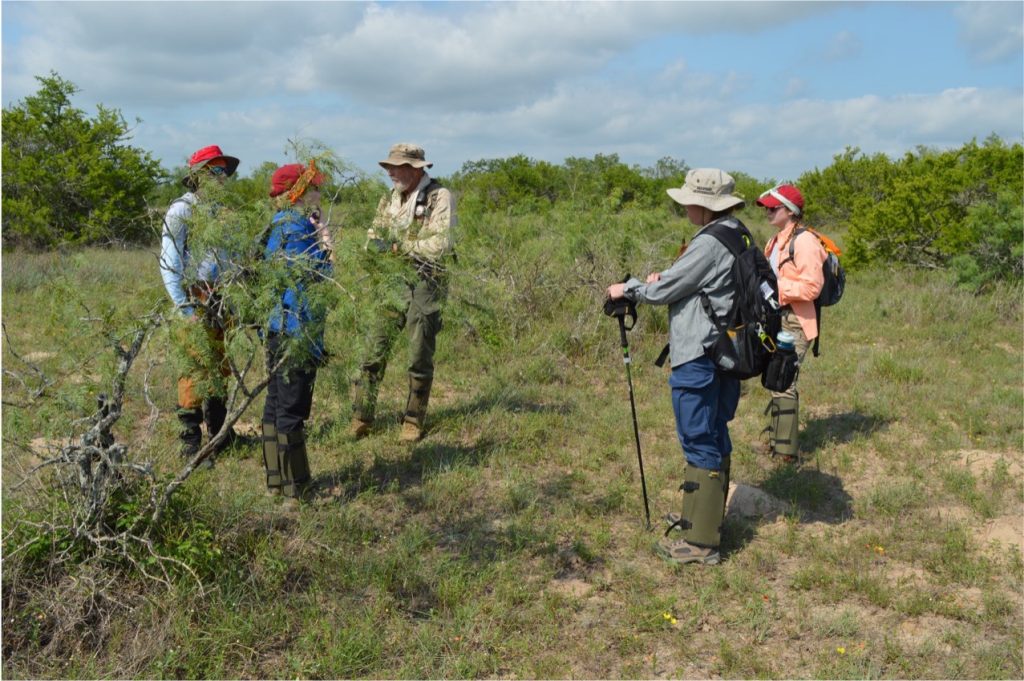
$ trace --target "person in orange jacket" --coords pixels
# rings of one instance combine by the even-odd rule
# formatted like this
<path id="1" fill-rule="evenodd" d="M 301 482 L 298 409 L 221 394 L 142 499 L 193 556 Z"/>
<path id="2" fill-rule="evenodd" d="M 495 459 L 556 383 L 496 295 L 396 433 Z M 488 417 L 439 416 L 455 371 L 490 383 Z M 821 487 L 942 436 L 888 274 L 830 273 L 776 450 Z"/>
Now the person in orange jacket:
<path id="1" fill-rule="evenodd" d="M 765 254 L 777 276 L 779 304 L 782 312 L 781 328 L 793 336 L 799 365 L 802 369 L 809 346 L 818 335 L 818 320 L 815 303 L 824 283 L 823 264 L 828 254 L 814 234 L 803 230 L 804 197 L 798 188 L 791 184 L 781 184 L 763 193 L 755 203 L 765 208 L 769 223 L 779 231 L 766 245 Z M 795 381 L 786 392 L 774 392 L 765 414 L 770 414 L 769 424 L 765 430 L 769 436 L 765 452 L 773 455 L 781 455 L 786 462 L 798 462 L 799 395 Z"/>

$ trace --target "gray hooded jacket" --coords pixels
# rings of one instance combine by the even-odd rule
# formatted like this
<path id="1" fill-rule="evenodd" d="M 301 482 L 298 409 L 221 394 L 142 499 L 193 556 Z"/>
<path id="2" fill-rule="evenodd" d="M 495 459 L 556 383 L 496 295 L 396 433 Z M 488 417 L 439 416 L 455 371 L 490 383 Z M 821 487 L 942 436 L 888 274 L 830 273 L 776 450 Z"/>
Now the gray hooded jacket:
<path id="1" fill-rule="evenodd" d="M 660 281 L 646 285 L 633 277 L 625 284 L 625 296 L 634 302 L 669 306 L 669 338 L 671 367 L 705 356 L 705 349 L 713 343 L 719 333 L 702 306 L 700 292 L 707 293 L 717 317 L 724 319 L 731 308 L 736 293 L 732 273 L 734 257 L 718 239 L 705 232 L 710 224 L 721 223 L 735 229 L 743 223 L 729 214 L 710 223 L 697 232 L 683 255 L 661 274 Z"/>

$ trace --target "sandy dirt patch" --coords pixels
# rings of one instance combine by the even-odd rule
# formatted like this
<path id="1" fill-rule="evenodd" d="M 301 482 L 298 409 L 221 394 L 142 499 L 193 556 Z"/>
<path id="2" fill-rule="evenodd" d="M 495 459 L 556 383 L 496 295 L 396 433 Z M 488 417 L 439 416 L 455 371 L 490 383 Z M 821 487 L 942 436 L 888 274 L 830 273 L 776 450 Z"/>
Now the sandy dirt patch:
<path id="1" fill-rule="evenodd" d="M 966 467 L 976 477 L 990 475 L 1001 461 L 1006 465 L 1008 473 L 1014 478 L 1018 478 L 1024 475 L 1024 465 L 1022 465 L 1022 457 L 1021 453 L 996 452 L 981 450 L 962 450 L 958 455 L 960 463 Z"/>
<path id="2" fill-rule="evenodd" d="M 997 548 L 1014 546 L 1024 555 L 1024 517 L 1017 515 L 1007 515 L 990 520 L 985 523 L 981 531 L 981 538 L 984 543 Z"/>

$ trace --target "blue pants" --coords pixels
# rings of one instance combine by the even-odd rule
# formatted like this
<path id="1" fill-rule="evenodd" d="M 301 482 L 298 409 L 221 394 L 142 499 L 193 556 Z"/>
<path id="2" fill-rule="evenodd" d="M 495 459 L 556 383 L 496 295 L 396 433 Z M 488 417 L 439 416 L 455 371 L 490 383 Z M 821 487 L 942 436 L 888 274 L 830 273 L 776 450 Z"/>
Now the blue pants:
<path id="1" fill-rule="evenodd" d="M 690 465 L 707 470 L 721 470 L 722 458 L 731 454 L 732 448 L 727 425 L 734 417 L 739 400 L 740 380 L 719 375 L 710 359 L 702 357 L 672 368 L 669 380 L 678 435 L 686 460 Z"/>

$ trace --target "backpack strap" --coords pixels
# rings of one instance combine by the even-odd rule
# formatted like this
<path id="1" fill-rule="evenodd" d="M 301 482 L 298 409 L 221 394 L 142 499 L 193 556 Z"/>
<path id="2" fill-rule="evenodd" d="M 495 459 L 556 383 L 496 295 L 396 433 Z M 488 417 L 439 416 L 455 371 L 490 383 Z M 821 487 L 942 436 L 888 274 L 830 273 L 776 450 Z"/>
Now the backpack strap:
<path id="1" fill-rule="evenodd" d="M 442 187 L 441 183 L 435 178 L 432 178 L 428 184 L 418 195 L 416 201 L 416 207 L 424 207 L 423 218 L 424 223 L 428 220 L 436 205 L 438 192 Z"/>
<path id="2" fill-rule="evenodd" d="M 819 357 L 819 342 L 821 335 L 821 306 L 817 298 L 814 303 L 818 333 L 814 340 L 812 347 L 813 357 Z"/>
<path id="3" fill-rule="evenodd" d="M 780 271 L 783 264 L 794 260 L 795 256 L 795 242 L 798 236 L 808 230 L 804 227 L 798 227 L 791 236 L 788 243 L 788 257 L 777 265 Z"/>
<path id="4" fill-rule="evenodd" d="M 699 234 L 707 234 L 713 236 L 728 249 L 735 259 L 747 248 L 754 243 L 750 232 L 743 224 L 738 222 L 736 227 L 732 227 L 720 221 L 716 221 L 705 227 Z"/>

